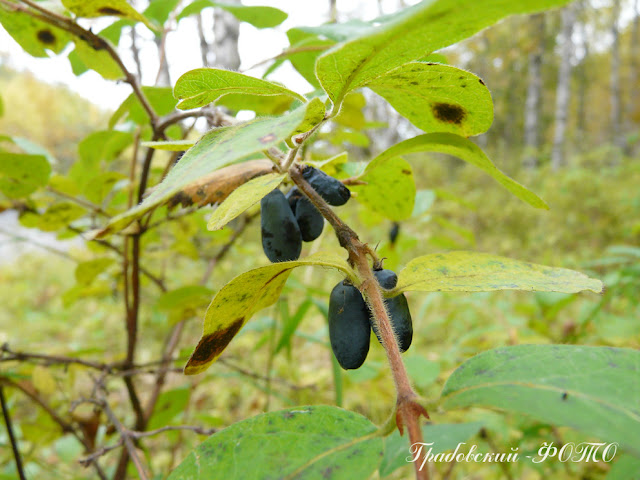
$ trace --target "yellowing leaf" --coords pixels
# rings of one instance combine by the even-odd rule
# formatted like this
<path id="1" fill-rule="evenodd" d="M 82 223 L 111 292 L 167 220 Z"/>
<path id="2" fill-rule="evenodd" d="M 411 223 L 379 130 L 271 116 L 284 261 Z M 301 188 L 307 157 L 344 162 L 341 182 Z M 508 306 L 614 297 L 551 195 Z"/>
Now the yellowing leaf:
<path id="1" fill-rule="evenodd" d="M 229 222 L 262 199 L 266 195 L 278 186 L 285 178 L 286 174 L 273 173 L 257 177 L 235 189 L 231 195 L 215 210 L 208 221 L 207 228 L 213 231 L 221 229 Z"/>
<path id="2" fill-rule="evenodd" d="M 234 337 L 254 313 L 276 302 L 279 297 L 289 275 L 294 268 L 311 265 L 336 269 L 355 279 L 355 274 L 343 258 L 331 254 L 319 253 L 308 257 L 294 261 L 276 263 L 250 270 L 234 278 L 217 293 L 206 312 L 204 323 L 203 335 L 185 367 L 185 374 L 192 375 L 206 370 L 220 355 Z"/>
<path id="3" fill-rule="evenodd" d="M 150 28 L 154 28 L 147 18 L 138 12 L 124 0 L 62 0 L 62 4 L 70 11 L 79 17 L 88 18 L 93 18 L 105 16 L 114 16 L 136 20 L 142 22 Z"/>
<path id="4" fill-rule="evenodd" d="M 600 293 L 605 289 L 601 281 L 589 277 L 579 272 L 562 268 L 549 267 L 478 252 L 455 251 L 447 253 L 426 255 L 411 260 L 399 274 L 396 292 L 415 291 L 456 291 L 473 292 L 503 290 L 513 290 L 575 293 L 585 290 Z"/>
<path id="5" fill-rule="evenodd" d="M 199 68 L 187 72 L 178 79 L 174 88 L 174 97 L 180 100 L 176 108 L 185 110 L 204 106 L 217 100 L 225 95 L 232 94 L 240 94 L 272 96 L 288 96 L 306 102 L 304 97 L 278 84 L 232 71 L 212 68 Z"/>
<path id="6" fill-rule="evenodd" d="M 411 166 L 407 161 L 399 157 L 379 157 L 370 162 L 360 180 L 366 184 L 362 185 L 355 185 L 348 187 L 356 192 L 358 201 L 375 212 L 395 221 L 403 220 L 410 217 L 413 211 L 415 199 L 416 189 Z"/>
<path id="7" fill-rule="evenodd" d="M 42 394 L 46 396 L 53 394 L 57 389 L 57 384 L 54 378 L 49 369 L 40 365 L 36 365 L 32 372 L 32 382 L 35 388 Z"/>
<path id="8" fill-rule="evenodd" d="M 367 86 L 387 100 L 398 112 L 409 120 L 416 126 L 426 132 L 452 132 L 466 137 L 479 134 L 488 130 L 493 120 L 493 105 L 490 92 L 481 80 L 475 75 L 464 70 L 449 66 L 432 63 L 410 62 L 374 79 Z"/>

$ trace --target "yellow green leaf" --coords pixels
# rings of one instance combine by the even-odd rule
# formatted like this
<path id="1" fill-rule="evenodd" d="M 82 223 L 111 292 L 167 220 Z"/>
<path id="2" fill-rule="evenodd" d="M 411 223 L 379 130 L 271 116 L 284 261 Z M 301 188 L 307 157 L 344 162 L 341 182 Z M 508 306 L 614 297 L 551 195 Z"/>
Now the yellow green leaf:
<path id="1" fill-rule="evenodd" d="M 600 293 L 605 289 L 601 281 L 589 277 L 577 271 L 535 264 L 478 252 L 457 251 L 447 253 L 426 255 L 411 260 L 399 274 L 396 292 L 415 291 L 456 291 L 473 292 L 503 290 L 541 291 L 548 292 L 575 293 L 585 290 Z"/>
<path id="2" fill-rule="evenodd" d="M 357 200 L 375 212 L 395 221 L 403 220 L 410 217 L 413 211 L 415 199 L 416 189 L 411 165 L 405 160 L 400 157 L 378 157 L 369 163 L 364 173 L 359 179 L 365 185 L 355 185 L 348 187 L 357 194 Z"/>
<path id="3" fill-rule="evenodd" d="M 237 188 L 233 192 L 213 213 L 208 221 L 207 228 L 213 231 L 221 229 L 229 222 L 249 208 L 257 203 L 266 195 L 278 186 L 285 178 L 287 174 L 272 173 L 255 178 Z"/>

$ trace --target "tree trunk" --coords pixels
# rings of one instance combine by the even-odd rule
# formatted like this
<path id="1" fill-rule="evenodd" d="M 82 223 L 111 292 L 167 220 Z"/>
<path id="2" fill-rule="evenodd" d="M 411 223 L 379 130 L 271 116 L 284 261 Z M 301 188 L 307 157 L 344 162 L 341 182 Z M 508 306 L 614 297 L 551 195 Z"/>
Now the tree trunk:
<path id="1" fill-rule="evenodd" d="M 535 44 L 527 59 L 529 65 L 527 94 L 525 106 L 525 127 L 524 137 L 525 151 L 524 166 L 530 168 L 535 168 L 538 164 L 538 158 L 540 142 L 540 110 L 542 87 L 542 76 L 541 72 L 545 38 L 545 18 L 543 14 L 537 14 L 532 19 L 533 38 L 535 39 Z"/>
<path id="2" fill-rule="evenodd" d="M 135 25 L 130 27 L 131 50 L 133 58 L 136 65 L 136 71 L 137 77 L 139 82 L 142 82 L 142 70 L 139 47 L 137 43 L 138 39 Z"/>
<path id="3" fill-rule="evenodd" d="M 624 137 L 621 130 L 621 111 L 620 88 L 620 46 L 618 22 L 620 14 L 620 0 L 613 0 L 612 12 L 611 33 L 612 37 L 611 60 L 610 93 L 610 123 L 611 133 L 610 138 L 613 144 L 622 148 L 624 141 Z"/>
<path id="4" fill-rule="evenodd" d="M 633 125 L 637 119 L 636 115 L 640 115 L 640 110 L 638 106 L 640 101 L 640 97 L 638 85 L 640 81 L 640 77 L 639 73 L 640 67 L 640 0 L 635 0 L 634 5 L 634 16 L 631 34 L 631 44 L 630 48 L 631 58 L 629 76 L 629 96 L 626 103 L 625 116 L 626 121 Z M 632 152 L 626 152 L 630 154 Z"/>
<path id="5" fill-rule="evenodd" d="M 156 36 L 155 41 L 158 50 L 159 66 L 156 81 L 156 85 L 161 86 L 172 86 L 171 79 L 169 69 L 168 61 L 167 61 L 165 48 L 166 34 L 168 32 L 163 32 L 162 36 Z"/>
<path id="6" fill-rule="evenodd" d="M 575 146 L 582 151 L 589 148 L 589 144 L 585 142 L 587 111 L 587 104 L 588 82 L 589 80 L 587 67 L 590 50 L 586 25 L 587 25 L 586 18 L 582 18 L 581 27 L 581 61 L 577 69 L 578 77 L 578 88 L 576 138 Z M 589 7 L 586 3 L 581 3 L 581 8 L 583 12 Z"/>
<path id="7" fill-rule="evenodd" d="M 214 14 L 214 29 L 215 41 L 214 45 L 215 61 L 215 66 L 237 71 L 240 66 L 240 58 L 238 50 L 239 26 L 239 22 L 233 15 L 226 11 L 216 7 Z"/>
<path id="8" fill-rule="evenodd" d="M 199 38 L 201 54 L 202 63 L 204 67 L 208 67 L 210 64 L 209 60 L 209 56 L 211 48 L 206 38 L 204 31 L 203 24 L 203 18 L 201 12 L 196 15 L 197 29 Z"/>
<path id="9" fill-rule="evenodd" d="M 553 170 L 556 170 L 565 165 L 565 137 L 567 125 L 570 95 L 571 63 L 573 48 L 572 35 L 576 14 L 574 5 L 569 5 L 562 12 L 562 36 L 563 40 L 560 57 L 560 63 L 556 93 L 555 118 L 555 126 L 552 155 L 551 161 Z"/>

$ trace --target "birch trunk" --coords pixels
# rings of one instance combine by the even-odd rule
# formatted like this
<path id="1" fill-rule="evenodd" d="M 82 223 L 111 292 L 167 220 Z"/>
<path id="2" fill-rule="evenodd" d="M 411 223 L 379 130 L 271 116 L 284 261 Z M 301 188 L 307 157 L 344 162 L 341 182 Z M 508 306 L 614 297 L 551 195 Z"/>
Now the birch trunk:
<path id="1" fill-rule="evenodd" d="M 556 170 L 565 165 L 565 140 L 568 118 L 568 113 L 570 96 L 571 62 L 573 51 L 573 45 L 572 36 L 576 15 L 575 9 L 574 5 L 570 5 L 562 11 L 562 36 L 563 40 L 560 57 L 560 64 L 558 76 L 558 82 L 556 90 L 555 123 L 553 146 L 551 160 L 553 170 Z"/>
<path id="2" fill-rule="evenodd" d="M 545 18 L 543 14 L 536 14 L 532 19 L 532 32 L 535 39 L 535 44 L 531 52 L 528 57 L 529 70 L 528 71 L 528 82 L 527 95 L 525 105 L 525 128 L 524 137 L 525 151 L 524 166 L 530 168 L 535 168 L 538 164 L 538 158 L 540 142 L 540 110 L 542 87 L 542 58 L 544 49 L 545 33 Z"/>
<path id="3" fill-rule="evenodd" d="M 620 14 L 620 0 L 613 0 L 612 11 L 611 33 L 612 37 L 611 60 L 610 93 L 610 116 L 611 140 L 613 144 L 621 148 L 623 147 L 624 139 L 621 130 L 621 111 L 620 88 L 620 44 L 618 23 Z"/>
<path id="4" fill-rule="evenodd" d="M 239 29 L 240 25 L 238 20 L 230 13 L 222 9 L 216 8 L 214 14 L 214 29 L 215 41 L 214 48 L 215 66 L 237 71 L 240 66 L 240 58 L 238 49 Z"/>

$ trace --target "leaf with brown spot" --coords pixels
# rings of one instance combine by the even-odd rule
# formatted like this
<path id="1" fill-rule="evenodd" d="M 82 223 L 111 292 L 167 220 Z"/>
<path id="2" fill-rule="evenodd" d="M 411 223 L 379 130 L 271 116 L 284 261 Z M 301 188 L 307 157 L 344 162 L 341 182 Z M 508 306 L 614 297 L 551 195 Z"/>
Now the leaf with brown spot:
<path id="1" fill-rule="evenodd" d="M 276 302 L 292 270 L 301 266 L 318 266 L 332 268 L 355 280 L 356 276 L 345 260 L 332 254 L 319 253 L 299 260 L 272 264 L 254 269 L 235 277 L 216 294 L 205 314 L 203 336 L 185 367 L 185 374 L 191 375 L 200 373 L 208 368 L 219 356 L 231 340 L 254 313 Z"/>
<path id="2" fill-rule="evenodd" d="M 63 6 L 78 17 L 89 18 L 94 18 L 104 16 L 115 16 L 132 19 L 143 23 L 153 31 L 158 29 L 143 15 L 136 10 L 125 0 L 62 0 Z"/>
<path id="3" fill-rule="evenodd" d="M 490 92 L 483 84 L 473 81 L 479 78 L 469 72 L 447 65 L 419 62 L 410 62 L 372 80 L 367 86 L 383 97 L 402 115 L 426 132 L 450 132 L 465 136 L 477 135 L 488 130 L 493 120 L 493 106 Z"/>
<path id="4" fill-rule="evenodd" d="M 58 54 L 62 52 L 66 46 L 71 40 L 71 35 L 67 32 L 28 15 L 20 11 L 11 10 L 5 5 L 0 3 L 0 23 L 13 39 L 29 54 L 35 57 L 49 57 L 48 51 Z"/>

